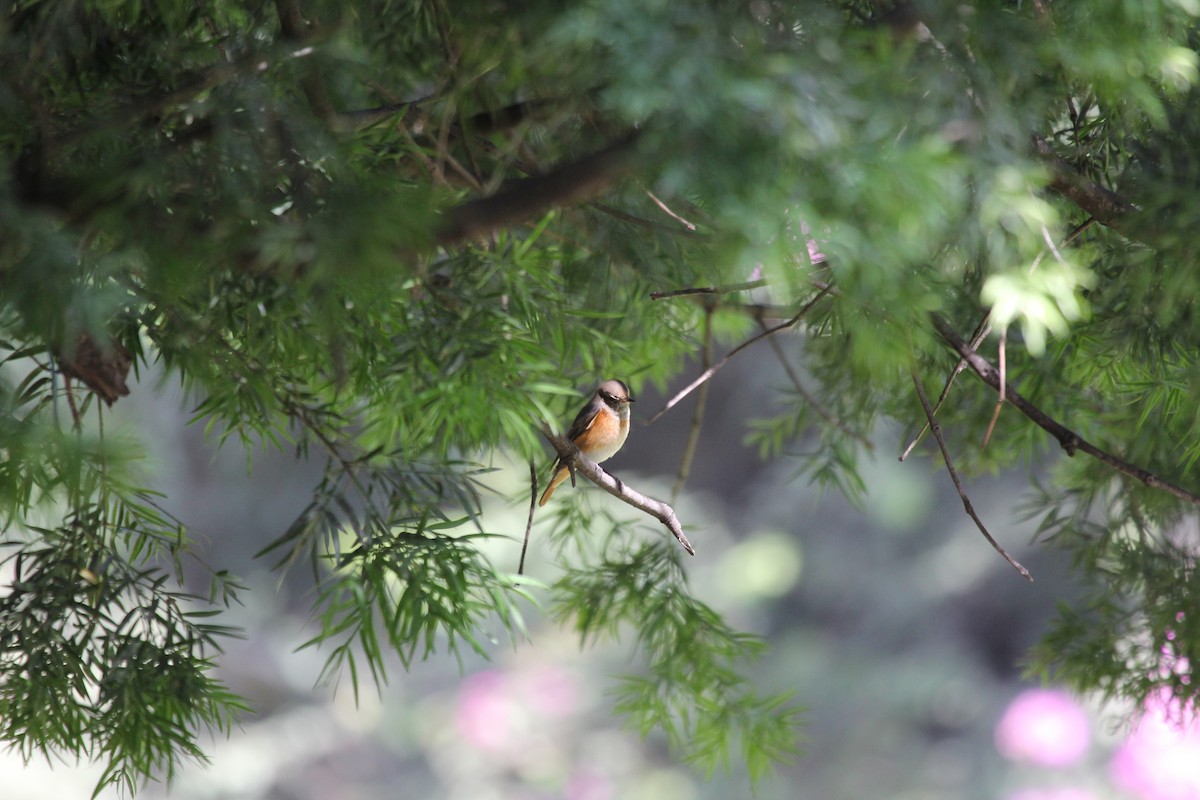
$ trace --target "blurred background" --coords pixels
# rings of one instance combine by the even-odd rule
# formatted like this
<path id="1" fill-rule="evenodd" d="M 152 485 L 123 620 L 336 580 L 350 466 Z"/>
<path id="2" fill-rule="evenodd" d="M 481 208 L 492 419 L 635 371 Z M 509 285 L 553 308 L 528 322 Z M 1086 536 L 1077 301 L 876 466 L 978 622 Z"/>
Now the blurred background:
<path id="1" fill-rule="evenodd" d="M 1105 708 L 1022 678 L 1022 655 L 1040 637 L 1057 604 L 1073 600 L 1069 566 L 1052 551 L 1031 542 L 1036 523 L 1020 520 L 1025 478 L 1003 475 L 966 482 L 973 504 L 998 540 L 1036 577 L 1029 585 L 992 550 L 965 514 L 947 474 L 931 459 L 932 439 L 903 464 L 896 460 L 916 426 L 874 430 L 875 450 L 861 459 L 868 495 L 860 508 L 795 478 L 786 460 L 767 465 L 744 442 L 747 419 L 768 413 L 787 380 L 767 347 L 742 353 L 715 377 L 693 473 L 676 509 L 698 553 L 686 563 L 694 592 L 742 629 L 765 636 L 772 648 L 753 668 L 764 689 L 788 689 L 805 712 L 803 754 L 753 790 L 740 763 L 709 777 L 673 760 L 659 736 L 642 739 L 611 712 L 615 676 L 640 668 L 631 642 L 581 648 L 577 636 L 528 607 L 529 640 L 512 647 L 497 631 L 490 659 L 439 656 L 405 671 L 397 663 L 378 694 L 365 685 L 356 701 L 348 680 L 335 687 L 314 687 L 327 653 L 296 649 L 317 631 L 306 617 L 313 597 L 304 573 L 282 578 L 253 554 L 281 533 L 306 503 L 321 465 L 294 463 L 290 453 L 244 451 L 233 441 L 220 448 L 188 420 L 190 403 L 177 387 L 146 376 L 106 419 L 108 429 L 133 432 L 151 448 L 154 474 L 171 510 L 189 524 L 206 562 L 231 568 L 249 588 L 226 618 L 245 630 L 222 657 L 222 679 L 254 707 L 231 737 L 208 742 L 209 765 L 187 765 L 168 786 L 152 783 L 140 796 L 149 800 L 365 800 L 379 797 L 496 800 L 696 800 L 710 798 L 1001 798 L 1005 800 L 1200 799 L 1200 727 L 1179 721 L 1168 703 L 1142 710 Z M 647 494 L 666 498 L 673 484 L 691 416 L 691 398 L 650 427 L 638 427 L 608 469 Z M 0 796 L 7 800 L 90 797 L 100 771 L 97 766 L 24 761 L 12 752 L 0 754 Z M 520 537 L 527 510 L 527 467 L 499 458 L 483 520 L 485 529 Z M 535 523 L 527 573 L 548 584 L 558 573 Z M 493 541 L 490 555 L 501 567 L 515 571 L 521 543 L 516 538 Z M 645 391 L 633 410 L 647 419 L 667 398 Z M 596 503 L 618 502 L 582 485 Z M 965 377 L 956 392 L 976 391 Z M 197 592 L 208 583 L 196 569 Z"/>

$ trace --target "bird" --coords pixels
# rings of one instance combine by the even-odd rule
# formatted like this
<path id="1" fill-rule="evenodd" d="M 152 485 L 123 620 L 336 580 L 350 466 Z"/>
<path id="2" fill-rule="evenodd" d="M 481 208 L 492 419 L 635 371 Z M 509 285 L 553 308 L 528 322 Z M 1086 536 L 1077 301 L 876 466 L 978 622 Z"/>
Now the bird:
<path id="1" fill-rule="evenodd" d="M 566 438 L 572 442 L 584 456 L 598 463 L 605 461 L 617 453 L 626 441 L 629 432 L 630 412 L 630 403 L 635 402 L 627 385 L 622 380 L 610 379 L 601 383 L 586 405 L 582 408 L 573 421 Z M 545 506 L 558 486 L 569 477 L 570 469 L 560 457 L 555 463 L 551 480 L 540 499 L 539 506 Z"/>

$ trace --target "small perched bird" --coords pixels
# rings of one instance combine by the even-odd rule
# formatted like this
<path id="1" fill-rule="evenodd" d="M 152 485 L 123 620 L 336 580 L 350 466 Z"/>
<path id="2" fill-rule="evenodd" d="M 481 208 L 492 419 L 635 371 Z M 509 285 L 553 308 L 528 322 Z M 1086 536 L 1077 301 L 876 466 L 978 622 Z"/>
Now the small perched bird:
<path id="1" fill-rule="evenodd" d="M 605 461 L 617 453 L 626 441 L 629 430 L 630 411 L 629 404 L 634 402 L 627 385 L 622 381 L 613 379 L 602 383 L 585 406 L 580 410 L 567 434 L 567 438 L 588 458 L 598 463 Z M 555 462 L 553 477 L 539 501 L 539 506 L 545 506 L 555 490 L 570 474 L 569 468 L 560 459 Z"/>

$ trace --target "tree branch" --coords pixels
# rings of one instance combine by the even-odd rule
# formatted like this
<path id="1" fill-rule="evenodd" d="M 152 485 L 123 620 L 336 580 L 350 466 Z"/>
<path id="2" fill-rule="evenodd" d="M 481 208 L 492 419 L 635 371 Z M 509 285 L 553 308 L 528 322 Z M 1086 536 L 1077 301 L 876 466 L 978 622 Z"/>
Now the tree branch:
<path id="1" fill-rule="evenodd" d="M 832 290 L 828 285 L 823 288 L 801 308 L 799 312 L 784 322 L 765 330 L 761 333 L 748 339 L 736 347 L 718 362 L 704 371 L 700 376 L 669 400 L 665 406 L 649 418 L 645 424 L 651 424 L 677 404 L 689 394 L 708 380 L 734 356 L 741 351 L 753 344 L 778 332 L 791 327 L 798 323 L 819 300 Z"/>
<path id="2" fill-rule="evenodd" d="M 1025 578 L 1032 583 L 1033 578 L 1026 568 L 1018 562 L 994 539 L 973 508 L 954 467 L 939 424 L 936 419 L 915 366 L 912 370 L 912 377 L 917 395 L 941 452 L 948 472 L 963 504 L 965 511 L 974 522 L 985 538 L 998 553 Z"/>
<path id="3" fill-rule="evenodd" d="M 562 462 L 574 473 L 582 474 L 602 489 L 635 508 L 656 518 L 665 525 L 690 555 L 695 556 L 695 551 L 683 531 L 674 510 L 667 504 L 641 494 L 630 488 L 582 454 L 576 446 L 567 439 L 543 429 L 542 434 L 554 448 Z"/>
<path id="4" fill-rule="evenodd" d="M 436 244 L 447 246 L 487 235 L 500 228 L 530 219 L 553 208 L 581 203 L 603 192 L 632 168 L 636 149 L 637 135 L 635 131 L 600 151 L 563 165 L 546 174 L 513 182 L 493 195 L 469 201 L 451 209 L 436 236 Z"/>
<path id="5" fill-rule="evenodd" d="M 1011 386 L 1006 385 L 1006 401 L 1055 438 L 1070 457 L 1081 450 L 1121 473 L 1138 481 L 1151 488 L 1164 491 L 1192 505 L 1200 506 L 1200 497 L 1112 454 L 1097 447 L 1049 416 L 1039 408 L 1030 402 Z M 1002 381 L 997 369 L 959 337 L 945 319 L 934 313 L 931 318 L 934 329 L 947 345 L 959 355 L 983 381 L 998 391 Z"/>
<path id="6" fill-rule="evenodd" d="M 1137 210 L 1135 206 L 1116 193 L 1083 176 L 1054 151 L 1053 147 L 1043 138 L 1034 135 L 1032 139 L 1034 152 L 1051 169 L 1049 188 L 1066 198 L 1100 222 L 1121 234 L 1135 239 L 1140 238 L 1132 234 L 1127 223 L 1130 216 Z"/>
<path id="7" fill-rule="evenodd" d="M 768 282 L 764 279 L 750 281 L 731 285 L 704 287 L 692 287 L 663 292 L 653 292 L 649 294 L 650 299 L 655 300 L 694 295 L 722 294 L 750 290 L 766 286 Z"/>
<path id="8" fill-rule="evenodd" d="M 535 463 L 531 457 L 529 464 L 530 472 L 531 498 L 524 538 L 519 560 L 518 570 L 517 575 L 523 575 L 526 554 L 531 535 L 531 531 L 538 495 L 538 481 Z"/>
<path id="9" fill-rule="evenodd" d="M 935 417 L 948 397 L 952 386 L 957 377 L 967 366 L 966 361 L 960 358 L 955 368 L 947 378 L 937 401 L 932 408 Z M 983 315 L 971 337 L 971 349 L 976 350 L 991 330 L 988 324 L 990 317 L 990 310 Z M 899 457 L 898 461 L 904 461 L 920 441 L 929 428 L 929 423 L 927 420 Z"/>
<path id="10" fill-rule="evenodd" d="M 310 67 L 302 73 L 300 79 L 301 87 L 314 114 L 330 128 L 336 127 L 338 117 L 320 74 Z M 309 24 L 305 19 L 300 9 L 298 0 L 275 0 L 276 11 L 279 19 L 282 38 L 289 43 L 298 43 L 303 41 L 309 36 Z"/>

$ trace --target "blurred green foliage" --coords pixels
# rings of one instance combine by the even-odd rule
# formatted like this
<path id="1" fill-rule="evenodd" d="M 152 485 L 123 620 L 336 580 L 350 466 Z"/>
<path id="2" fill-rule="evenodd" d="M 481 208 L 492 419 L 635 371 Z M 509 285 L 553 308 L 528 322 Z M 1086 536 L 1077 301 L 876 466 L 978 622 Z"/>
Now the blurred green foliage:
<path id="1" fill-rule="evenodd" d="M 328 673 L 382 679 L 386 651 L 407 660 L 462 643 L 479 650 L 479 626 L 493 614 L 515 638 L 525 630 L 514 602 L 526 589 L 481 554 L 480 467 L 498 449 L 541 460 L 540 428 L 568 419 L 582 390 L 611 375 L 664 388 L 701 348 L 704 305 L 650 293 L 764 280 L 765 289 L 708 294 L 726 341 L 803 308 L 806 380 L 772 418 L 753 423 L 751 435 L 765 457 L 795 459 L 798 472 L 858 497 L 857 444 L 880 417 L 921 421 L 909 370 L 945 377 L 957 363 L 929 322 L 938 313 L 967 335 L 989 309 L 1011 380 L 1031 402 L 1101 448 L 1188 490 L 1200 455 L 1195 164 L 1197 4 L 1077 0 L 964 4 L 940 0 L 753 3 L 601 0 L 576 4 L 394 0 L 177 3 L 17 0 L 0 14 L 0 334 L 5 354 L 0 391 L 0 542 L 7 550 L 0 610 L 0 713 L 4 740 L 20 749 L 97 757 L 129 788 L 193 755 L 200 727 L 226 728 L 241 704 L 209 676 L 225 628 L 203 620 L 236 597 L 236 584 L 215 566 L 210 604 L 180 594 L 180 562 L 200 556 L 184 524 L 167 516 L 145 489 L 137 449 L 103 435 L 103 405 L 122 396 L 127 371 L 157 364 L 196 396 L 195 418 L 219 436 L 271 442 L 328 463 L 309 506 L 286 532 L 259 532 L 281 567 L 306 559 L 319 583 L 316 644 L 334 641 Z M 617 705 L 642 731 L 663 727 L 680 754 L 710 766 L 738 758 L 754 777 L 794 750 L 796 710 L 750 689 L 739 665 L 762 647 L 690 596 L 673 542 L 635 546 L 612 533 L 628 526 L 561 501 L 554 534 L 567 572 L 549 591 L 553 610 L 586 637 L 634 630 L 648 667 L 623 685 Z M 1147 487 L 1080 453 L 1032 503 L 1048 544 L 1072 553 L 1095 601 L 1070 611 L 1035 655 L 1037 668 L 1111 695 L 1142 699 L 1162 684 L 1187 697 L 1200 685 L 1159 664 L 1198 663 L 1194 502 Z M 1009 408 L 982 449 L 996 395 L 964 377 L 940 413 L 966 471 L 1024 468 L 1053 441 Z M 817 447 L 794 444 L 815 427 Z"/>

